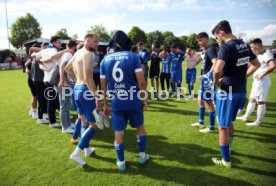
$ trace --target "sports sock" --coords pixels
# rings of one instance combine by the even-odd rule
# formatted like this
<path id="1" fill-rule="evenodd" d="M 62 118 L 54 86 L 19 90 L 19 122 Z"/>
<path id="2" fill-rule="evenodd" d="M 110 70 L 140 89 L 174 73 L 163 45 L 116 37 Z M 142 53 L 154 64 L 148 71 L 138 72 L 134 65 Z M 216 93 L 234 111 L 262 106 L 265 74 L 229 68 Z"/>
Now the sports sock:
<path id="1" fill-rule="evenodd" d="M 208 113 L 209 117 L 210 127 L 209 125 L 210 130 L 214 130 L 215 120 L 215 112 L 210 112 Z"/>
<path id="2" fill-rule="evenodd" d="M 223 160 L 226 162 L 230 162 L 230 145 L 226 145 L 224 146 L 220 145 L 220 150 L 222 154 Z"/>
<path id="3" fill-rule="evenodd" d="M 74 132 L 72 137 L 73 139 L 77 139 L 81 130 L 81 120 L 79 119 L 77 119 L 75 123 L 75 127 Z"/>
<path id="4" fill-rule="evenodd" d="M 257 121 L 258 123 L 262 123 L 262 120 L 265 114 L 266 110 L 266 105 L 264 104 L 260 105 L 258 105 L 257 112 Z"/>
<path id="5" fill-rule="evenodd" d="M 123 143 L 121 144 L 114 144 L 114 146 L 117 156 L 119 160 L 119 161 L 123 162 L 121 161 L 124 161 L 124 144 Z"/>
<path id="6" fill-rule="evenodd" d="M 204 123 L 205 107 L 201 106 L 199 108 L 199 123 L 203 125 Z"/>
<path id="7" fill-rule="evenodd" d="M 139 149 L 140 155 L 141 157 L 141 155 L 145 155 L 145 153 L 144 153 L 146 149 L 146 135 L 142 136 L 137 136 L 137 141 Z"/>
<path id="8" fill-rule="evenodd" d="M 256 102 L 248 102 L 248 103 L 245 115 L 243 116 L 245 117 L 249 117 L 250 113 L 251 115 L 254 110 L 256 105 Z"/>
<path id="9" fill-rule="evenodd" d="M 78 142 L 78 147 L 83 150 L 84 148 L 88 148 L 89 146 L 89 142 L 92 138 L 96 132 L 94 128 L 93 127 L 89 127 L 84 133 L 81 138 L 79 144 Z"/>

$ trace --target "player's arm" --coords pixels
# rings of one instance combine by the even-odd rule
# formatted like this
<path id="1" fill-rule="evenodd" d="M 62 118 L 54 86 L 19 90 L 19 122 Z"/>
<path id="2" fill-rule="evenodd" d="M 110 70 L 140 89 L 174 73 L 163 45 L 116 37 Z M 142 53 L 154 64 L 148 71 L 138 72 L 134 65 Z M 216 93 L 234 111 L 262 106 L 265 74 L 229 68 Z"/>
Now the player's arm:
<path id="1" fill-rule="evenodd" d="M 248 45 L 249 51 L 249 63 L 246 76 L 247 76 L 247 77 L 251 75 L 260 67 L 260 63 L 257 57 L 253 52 L 249 46 Z"/>
<path id="2" fill-rule="evenodd" d="M 66 65 L 64 69 L 67 74 L 69 74 L 74 77 L 75 80 L 75 75 L 73 69 L 73 63 L 76 57 L 77 56 L 73 56 L 73 59 L 72 57 Z"/>
<path id="3" fill-rule="evenodd" d="M 56 53 L 50 57 L 45 59 L 42 59 L 39 61 L 43 63 L 52 62 L 52 60 L 56 59 L 62 56 L 65 52 L 69 52 L 70 50 L 71 49 L 66 49 L 61 51 L 60 51 Z"/>
<path id="4" fill-rule="evenodd" d="M 103 94 L 102 95 L 103 103 L 103 107 L 105 116 L 108 116 L 110 113 L 110 109 L 108 105 L 107 96 L 107 83 L 106 76 L 104 68 L 104 59 L 100 64 L 100 77 L 101 89 Z"/>
<path id="5" fill-rule="evenodd" d="M 27 68 L 31 63 L 31 59 L 28 59 L 26 63 L 25 62 L 26 72 L 28 74 L 30 74 L 30 72 L 29 68 Z"/>
<path id="6" fill-rule="evenodd" d="M 28 67 L 31 63 L 31 59 L 28 59 L 26 63 L 25 62 L 25 67 Z"/>
<path id="7" fill-rule="evenodd" d="M 89 52 L 85 52 L 84 56 L 83 57 L 83 62 L 84 76 L 84 80 L 90 91 L 92 91 L 92 92 L 95 98 L 97 96 L 96 93 L 96 89 L 95 82 L 94 82 L 92 74 L 93 74 L 93 53 Z"/>
<path id="8" fill-rule="evenodd" d="M 30 55 L 35 52 L 36 53 L 41 51 L 43 49 L 35 47 L 30 47 L 29 51 L 29 55 Z"/>
<path id="9" fill-rule="evenodd" d="M 250 65 L 248 67 L 246 77 L 247 75 L 247 77 L 251 75 L 260 67 L 260 63 L 258 59 L 256 58 L 253 59 L 249 61 L 250 63 Z"/>
<path id="10" fill-rule="evenodd" d="M 136 60 L 135 61 L 135 73 L 139 88 L 141 91 L 141 97 L 143 100 L 142 99 L 143 105 L 143 111 L 146 111 L 147 109 L 147 98 L 145 94 L 147 86 L 146 88 L 146 82 L 144 78 L 144 74 L 138 59 Z"/>
<path id="11" fill-rule="evenodd" d="M 64 88 L 64 84 L 67 79 L 66 75 L 67 75 L 66 71 L 65 70 L 65 66 L 66 68 L 67 61 L 62 61 L 62 62 L 59 68 L 60 76 L 60 81 L 58 86 L 60 90 L 63 86 Z"/>
<path id="12" fill-rule="evenodd" d="M 222 71 L 225 65 L 225 61 L 221 59 L 219 59 L 217 60 L 215 65 L 212 66 L 214 66 L 213 73 L 214 84 L 217 85 L 220 83 L 219 81 L 221 77 L 222 73 Z"/>
<path id="13" fill-rule="evenodd" d="M 48 71 L 49 73 L 50 69 L 46 68 L 42 63 L 39 63 L 39 68 L 43 71 Z"/>
<path id="14" fill-rule="evenodd" d="M 198 65 L 202 60 L 200 55 L 196 54 L 197 56 L 197 60 L 196 65 Z"/>
<path id="15" fill-rule="evenodd" d="M 276 67 L 276 63 L 274 59 L 272 59 L 268 61 L 268 67 L 266 71 L 262 72 L 262 73 L 257 75 L 256 77 L 258 80 L 262 78 L 266 75 L 272 72 Z"/>

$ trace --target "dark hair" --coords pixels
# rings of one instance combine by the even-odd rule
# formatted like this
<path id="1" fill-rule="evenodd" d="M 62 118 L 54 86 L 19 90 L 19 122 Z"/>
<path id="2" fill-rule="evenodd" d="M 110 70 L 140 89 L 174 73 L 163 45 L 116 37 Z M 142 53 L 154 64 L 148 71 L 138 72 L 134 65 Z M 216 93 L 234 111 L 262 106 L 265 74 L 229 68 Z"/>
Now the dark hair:
<path id="1" fill-rule="evenodd" d="M 75 41 L 71 40 L 69 40 L 68 44 L 67 42 L 67 47 L 71 49 L 72 48 L 77 46 L 77 43 Z"/>
<path id="2" fill-rule="evenodd" d="M 152 45 L 157 48 L 160 48 L 160 44 L 156 41 L 153 41 Z"/>
<path id="3" fill-rule="evenodd" d="M 254 44 L 258 44 L 262 45 L 262 40 L 259 38 L 255 38 L 257 39 L 254 39 L 250 42 Z"/>
<path id="4" fill-rule="evenodd" d="M 139 43 L 136 45 L 140 46 L 145 44 L 142 42 L 137 42 Z"/>
<path id="5" fill-rule="evenodd" d="M 219 33 L 217 32 L 222 31 L 226 33 L 227 34 L 232 34 L 232 30 L 230 24 L 227 20 L 223 20 L 219 22 L 212 30 L 212 34 Z"/>
<path id="6" fill-rule="evenodd" d="M 173 43 L 170 47 L 171 48 L 178 48 L 178 44 L 177 43 Z"/>
<path id="7" fill-rule="evenodd" d="M 130 51 L 136 53 L 137 53 L 138 49 L 139 48 L 135 45 L 132 46 Z"/>
<path id="8" fill-rule="evenodd" d="M 207 38 L 208 40 L 209 37 L 207 33 L 205 32 L 201 32 L 197 35 L 197 39 L 203 38 Z"/>
<path id="9" fill-rule="evenodd" d="M 50 42 L 51 43 L 57 42 L 56 41 L 61 39 L 61 37 L 57 36 L 52 36 Z"/>

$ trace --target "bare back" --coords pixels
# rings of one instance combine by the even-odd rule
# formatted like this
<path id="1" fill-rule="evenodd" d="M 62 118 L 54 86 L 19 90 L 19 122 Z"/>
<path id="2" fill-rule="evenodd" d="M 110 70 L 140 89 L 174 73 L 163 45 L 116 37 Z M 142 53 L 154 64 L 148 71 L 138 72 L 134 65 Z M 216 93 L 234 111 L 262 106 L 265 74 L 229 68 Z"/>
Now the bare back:
<path id="1" fill-rule="evenodd" d="M 74 58 L 72 62 L 73 68 L 74 73 L 76 77 L 76 85 L 86 85 L 86 83 L 84 75 L 84 70 L 85 72 L 84 65 L 84 60 L 89 60 L 85 63 L 91 64 L 91 67 L 88 69 L 91 70 L 91 75 L 93 72 L 93 53 L 89 51 L 84 48 L 82 48 L 75 53 Z"/>

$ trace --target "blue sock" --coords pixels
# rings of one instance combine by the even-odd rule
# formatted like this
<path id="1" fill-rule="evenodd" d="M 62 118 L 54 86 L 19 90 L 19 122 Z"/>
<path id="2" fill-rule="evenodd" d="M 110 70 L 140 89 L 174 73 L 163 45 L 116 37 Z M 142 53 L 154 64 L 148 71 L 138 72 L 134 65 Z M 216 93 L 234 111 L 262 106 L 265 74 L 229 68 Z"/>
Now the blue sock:
<path id="1" fill-rule="evenodd" d="M 137 136 L 137 141 L 139 149 L 139 152 L 145 152 L 146 148 L 146 135 L 142 136 Z"/>
<path id="2" fill-rule="evenodd" d="M 209 125 L 210 130 L 214 130 L 215 128 L 214 129 L 215 121 L 215 112 L 209 112 L 208 115 L 209 113 L 209 117 L 210 127 Z"/>
<path id="3" fill-rule="evenodd" d="M 124 144 L 123 143 L 121 144 L 114 144 L 114 146 L 117 156 L 119 160 L 120 161 L 124 161 Z"/>
<path id="4" fill-rule="evenodd" d="M 81 120 L 79 119 L 77 119 L 75 123 L 75 127 L 73 137 L 71 138 L 76 139 L 77 139 L 80 133 L 81 127 Z"/>
<path id="5" fill-rule="evenodd" d="M 78 142 L 78 147 L 81 149 L 88 148 L 89 146 L 89 142 L 92 138 L 96 132 L 94 128 L 93 127 L 89 127 L 85 132 L 81 138 L 79 144 Z"/>
<path id="6" fill-rule="evenodd" d="M 223 160 L 227 162 L 230 162 L 230 145 L 221 146 L 220 144 L 220 150 L 222 154 Z"/>
<path id="7" fill-rule="evenodd" d="M 172 83 L 172 92 L 176 92 L 176 88 L 175 83 Z"/>
<path id="8" fill-rule="evenodd" d="M 199 107 L 199 123 L 203 125 L 204 123 L 205 107 Z"/>

